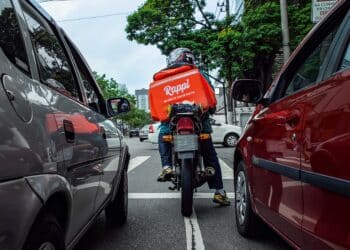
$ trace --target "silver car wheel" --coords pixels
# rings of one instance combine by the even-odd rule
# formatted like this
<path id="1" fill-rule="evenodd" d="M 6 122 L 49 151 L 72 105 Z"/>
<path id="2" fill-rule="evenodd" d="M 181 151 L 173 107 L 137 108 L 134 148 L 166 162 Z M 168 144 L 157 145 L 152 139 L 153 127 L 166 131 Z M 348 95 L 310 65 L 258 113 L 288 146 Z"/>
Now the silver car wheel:
<path id="1" fill-rule="evenodd" d="M 54 250 L 56 249 L 54 245 L 50 242 L 44 242 L 39 248 L 39 250 Z"/>
<path id="2" fill-rule="evenodd" d="M 235 200 L 236 202 L 236 212 L 238 216 L 239 223 L 241 226 L 244 222 L 246 217 L 246 211 L 247 205 L 246 201 L 247 193 L 246 183 L 246 179 L 245 175 L 243 171 L 240 171 L 238 174 L 236 184 L 236 188 L 235 186 L 236 192 Z"/>
<path id="3" fill-rule="evenodd" d="M 237 140 L 238 140 L 236 136 L 232 134 L 233 135 L 229 135 L 226 139 L 226 144 L 231 147 L 235 146 L 237 144 Z"/>

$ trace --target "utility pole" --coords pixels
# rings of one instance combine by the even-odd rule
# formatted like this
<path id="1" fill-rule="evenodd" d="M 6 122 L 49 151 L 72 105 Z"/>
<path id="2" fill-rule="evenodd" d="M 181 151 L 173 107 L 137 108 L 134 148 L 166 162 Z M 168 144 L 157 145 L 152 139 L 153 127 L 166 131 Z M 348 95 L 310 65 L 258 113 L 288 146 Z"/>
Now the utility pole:
<path id="1" fill-rule="evenodd" d="M 227 19 L 230 15 L 230 1 L 228 0 L 226 0 L 226 13 Z"/>
<path id="2" fill-rule="evenodd" d="M 289 42 L 290 44 L 289 30 L 288 21 L 287 4 L 286 0 L 280 0 L 281 18 L 282 35 L 283 39 L 283 49 L 284 63 L 286 63 L 290 55 L 290 49 Z"/>
<path id="3" fill-rule="evenodd" d="M 224 103 L 224 108 L 225 120 L 225 124 L 228 124 L 227 113 L 227 108 L 226 95 L 226 91 L 225 82 L 222 83 L 223 87 L 223 91 Z"/>
<path id="4" fill-rule="evenodd" d="M 225 112 L 225 123 L 228 124 L 227 111 L 227 102 L 226 104 L 227 93 L 225 85 L 227 84 L 223 83 L 224 100 Z M 226 0 L 226 6 L 225 4 L 226 10 L 226 11 L 227 25 L 228 25 L 230 13 L 230 1 L 228 0 Z M 233 123 L 232 122 L 232 114 L 230 117 L 230 122 L 229 124 Z M 229 86 L 229 83 L 226 85 Z M 231 106 L 233 105 L 229 105 L 229 107 Z M 227 71 L 230 72 L 230 71 L 231 70 Z M 227 101 L 230 102 L 230 100 Z M 228 49 L 227 51 L 229 51 Z M 231 102 L 232 104 L 232 101 Z"/>
<path id="5" fill-rule="evenodd" d="M 225 89 L 225 94 L 228 100 L 228 104 L 229 112 L 228 111 L 229 117 L 229 124 L 232 124 L 232 120 L 235 125 L 236 123 L 236 114 L 235 110 L 236 104 L 235 100 L 233 103 L 232 99 L 227 96 L 226 90 Z M 227 86 L 231 87 L 230 86 L 230 83 L 231 85 L 233 81 L 232 76 L 232 56 L 229 47 L 227 47 L 226 51 L 228 52 L 227 57 Z M 226 4 L 225 5 L 226 9 L 226 13 L 227 25 L 226 23 L 227 28 L 229 27 L 230 23 L 230 0 L 226 0 Z"/>
<path id="6" fill-rule="evenodd" d="M 223 87 L 222 87 L 224 102 L 224 107 L 225 123 L 228 124 L 228 117 L 227 112 L 228 114 L 227 102 L 226 83 L 225 81 L 223 82 L 219 80 L 212 77 L 214 79 L 218 82 L 222 84 Z M 225 0 L 221 1 L 219 0 L 217 3 L 217 7 L 219 7 L 219 13 L 223 12 L 226 12 L 227 23 L 228 22 L 229 12 L 229 0 L 226 0 L 226 4 L 225 5 Z M 226 7 L 225 10 L 223 9 L 224 5 Z M 219 16 L 221 14 L 217 15 Z"/>

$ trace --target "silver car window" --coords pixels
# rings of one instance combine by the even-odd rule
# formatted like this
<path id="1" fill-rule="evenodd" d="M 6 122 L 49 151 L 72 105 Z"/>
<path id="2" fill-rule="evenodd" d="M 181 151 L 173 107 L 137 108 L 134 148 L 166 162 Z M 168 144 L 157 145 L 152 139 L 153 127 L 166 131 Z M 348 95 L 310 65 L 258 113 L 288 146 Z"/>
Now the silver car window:
<path id="1" fill-rule="evenodd" d="M 0 45 L 2 49 L 8 58 L 25 73 L 29 75 L 29 66 L 26 52 L 24 44 L 23 39 L 19 26 L 15 11 L 12 5 L 10 0 L 1 0 L 0 3 Z"/>
<path id="2" fill-rule="evenodd" d="M 36 54 L 41 81 L 65 95 L 73 98 L 79 100 L 79 94 L 77 84 L 73 75 L 70 63 L 66 54 L 58 39 L 48 25 L 43 24 L 35 17 L 25 11 L 24 10 L 25 19 L 26 19 L 30 35 Z"/>

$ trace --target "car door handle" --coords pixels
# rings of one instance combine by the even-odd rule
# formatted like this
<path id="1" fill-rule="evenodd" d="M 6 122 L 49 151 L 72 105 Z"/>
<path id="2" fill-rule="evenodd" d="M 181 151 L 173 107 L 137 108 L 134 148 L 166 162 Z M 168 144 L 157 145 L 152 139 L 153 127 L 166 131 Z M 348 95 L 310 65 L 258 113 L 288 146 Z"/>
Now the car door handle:
<path id="1" fill-rule="evenodd" d="M 63 124 L 66 140 L 67 143 L 74 143 L 75 139 L 75 135 L 74 126 L 72 122 L 68 120 L 63 120 Z"/>

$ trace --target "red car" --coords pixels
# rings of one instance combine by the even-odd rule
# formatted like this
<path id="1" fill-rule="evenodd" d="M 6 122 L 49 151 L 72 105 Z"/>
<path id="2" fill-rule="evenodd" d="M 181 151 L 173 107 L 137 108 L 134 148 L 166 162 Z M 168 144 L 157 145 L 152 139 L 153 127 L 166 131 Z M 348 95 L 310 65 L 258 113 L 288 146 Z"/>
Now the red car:
<path id="1" fill-rule="evenodd" d="M 310 33 L 296 50 L 275 80 L 267 92 L 263 95 L 261 82 L 254 80 L 239 80 L 234 83 L 231 94 L 235 100 L 258 104 L 256 110 L 248 123 L 244 133 L 238 143 L 234 156 L 236 224 L 239 232 L 244 236 L 253 236 L 259 217 L 276 231 L 295 248 L 312 249 L 350 249 L 350 1 L 339 1 L 330 12 Z"/>

